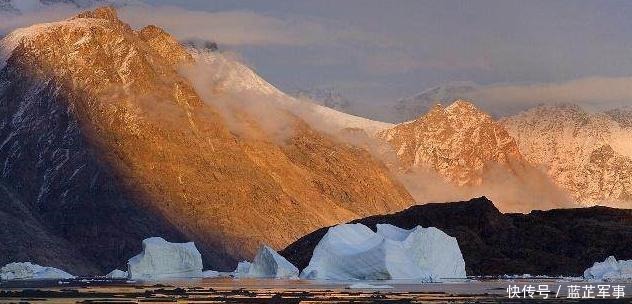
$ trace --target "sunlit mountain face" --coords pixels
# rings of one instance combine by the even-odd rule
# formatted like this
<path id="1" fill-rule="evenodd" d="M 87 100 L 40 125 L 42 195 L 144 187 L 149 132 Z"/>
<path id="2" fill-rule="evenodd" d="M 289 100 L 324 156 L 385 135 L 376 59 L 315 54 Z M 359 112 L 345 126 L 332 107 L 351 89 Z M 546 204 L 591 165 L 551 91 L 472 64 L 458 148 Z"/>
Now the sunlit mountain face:
<path id="1" fill-rule="evenodd" d="M 521 152 L 530 163 L 542 166 L 558 185 L 569 191 L 578 202 L 584 205 L 606 204 L 629 207 L 632 202 L 632 177 L 632 129 L 629 124 L 630 118 L 630 111 L 623 108 L 600 113 L 589 112 L 572 103 L 551 106 L 540 106 L 502 120 L 502 124 L 518 142 Z"/>
<path id="2" fill-rule="evenodd" d="M 312 127 L 294 113 L 304 104 L 284 95 L 244 66 L 217 58 L 218 54 L 189 51 L 162 29 L 151 25 L 135 31 L 118 19 L 113 8 L 100 8 L 63 21 L 16 30 L 2 41 L 3 54 L 8 54 L 1 74 L 2 132 L 4 139 L 0 154 L 4 164 L 2 184 L 22 212 L 32 218 L 41 238 L 60 238 L 74 246 L 59 245 L 58 251 L 71 250 L 76 255 L 99 257 L 98 261 L 82 264 L 82 271 L 111 268 L 146 236 L 155 234 L 193 240 L 205 254 L 206 263 L 227 269 L 237 260 L 252 255 L 262 242 L 279 248 L 315 228 L 360 216 L 394 211 L 413 204 L 413 199 L 384 166 L 367 152 L 339 142 Z M 6 230 L 2 234 L 15 242 L 22 238 Z M 108 240 L 122 243 L 120 247 L 104 248 Z M 352 121 L 363 120 L 336 113 Z"/>

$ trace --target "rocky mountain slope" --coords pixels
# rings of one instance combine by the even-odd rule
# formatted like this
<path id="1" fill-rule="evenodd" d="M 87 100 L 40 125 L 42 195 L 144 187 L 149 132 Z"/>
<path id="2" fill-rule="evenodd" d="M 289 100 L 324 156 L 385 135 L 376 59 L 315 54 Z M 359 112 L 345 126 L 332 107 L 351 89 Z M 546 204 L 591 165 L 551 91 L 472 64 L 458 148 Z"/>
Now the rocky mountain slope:
<path id="1" fill-rule="evenodd" d="M 457 239 L 463 255 L 468 275 L 501 275 L 505 274 L 560 275 L 581 276 L 585 269 L 611 255 L 615 255 L 619 259 L 628 259 L 632 258 L 628 240 L 632 239 L 632 210 L 597 207 L 543 211 L 534 211 L 528 214 L 502 214 L 487 198 L 483 197 L 462 202 L 419 205 L 394 214 L 373 216 L 355 221 L 376 230 L 376 224 L 385 223 L 408 229 L 420 225 L 424 227 L 436 227 Z M 285 257 L 300 269 L 304 268 L 310 260 L 313 249 L 328 229 L 322 228 L 300 239 L 280 252 Z"/>
<path id="2" fill-rule="evenodd" d="M 379 153 L 396 173 L 418 203 L 464 200 L 475 196 L 487 196 L 493 199 L 499 208 L 505 212 L 527 212 L 531 210 L 567 207 L 575 205 L 567 193 L 552 182 L 545 172 L 527 162 L 522 155 L 516 142 L 502 125 L 468 101 L 458 100 L 446 107 L 437 104 L 427 113 L 414 120 L 402 123 L 377 133 L 378 141 L 386 143 L 386 147 L 380 147 Z"/>
<path id="3" fill-rule="evenodd" d="M 463 100 L 457 100 L 445 108 L 437 104 L 425 114 L 412 121 L 399 124 L 390 129 L 379 132 L 377 137 L 389 143 L 396 152 L 400 166 L 404 169 L 419 167 L 428 167 L 433 169 L 450 181 L 460 185 L 482 184 L 485 168 L 490 162 L 509 166 L 513 163 L 521 163 L 523 159 L 514 140 L 501 125 L 496 122 L 487 114 L 479 110 L 470 102 Z"/>
<path id="4" fill-rule="evenodd" d="M 562 105 L 540 106 L 502 120 L 502 124 L 516 140 L 522 153 L 530 163 L 543 166 L 556 183 L 568 191 L 580 202 L 585 205 L 604 204 L 632 207 L 632 128 L 629 124 L 632 119 L 631 112 L 623 108 L 602 113 L 589 113 L 577 105 L 561 104 Z"/>
<path id="5" fill-rule="evenodd" d="M 15 31 L 0 42 L 0 162 L 2 166 L 1 184 L 25 218 L 32 219 L 0 231 L 0 238 L 14 245 L 1 247 L 0 264 L 20 259 L 62 268 L 76 274 L 105 273 L 120 265 L 140 249 L 140 241 L 145 237 L 159 235 L 171 241 L 193 240 L 203 254 L 207 266 L 226 270 L 234 268 L 236 260 L 252 257 L 261 242 L 278 249 L 314 229 L 361 216 L 396 211 L 411 205 L 412 198 L 383 165 L 364 150 L 340 142 L 310 125 L 300 116 L 302 103 L 282 98 L 253 108 L 242 108 L 244 104 L 254 105 L 276 91 L 262 92 L 261 83 L 251 87 L 253 78 L 243 79 L 253 71 L 229 64 L 216 71 L 196 54 L 190 53 L 159 27 L 151 26 L 135 31 L 119 20 L 113 8 L 100 8 L 61 22 L 36 25 Z M 361 120 L 330 110 L 314 111 L 340 124 Z M 58 255 L 38 246 L 48 240 L 56 248 L 66 248 Z M 35 231 L 42 242 L 37 244 L 30 237 Z M 214 79 L 212 71 L 231 76 Z M 241 93 L 234 86 L 248 89 Z"/>

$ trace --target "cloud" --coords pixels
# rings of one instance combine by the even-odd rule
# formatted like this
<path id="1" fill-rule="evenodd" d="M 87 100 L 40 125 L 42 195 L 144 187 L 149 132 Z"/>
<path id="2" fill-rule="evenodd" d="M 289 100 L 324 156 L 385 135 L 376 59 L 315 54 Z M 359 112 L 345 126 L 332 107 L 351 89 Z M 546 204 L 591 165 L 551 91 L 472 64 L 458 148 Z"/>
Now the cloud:
<path id="1" fill-rule="evenodd" d="M 567 192 L 555 185 L 548 176 L 538 168 L 528 167 L 522 167 L 516 172 L 511 172 L 498 164 L 490 164 L 483 177 L 484 181 L 482 185 L 466 186 L 458 186 L 447 181 L 434 170 L 419 168 L 403 173 L 396 173 L 396 176 L 418 203 L 445 202 L 463 201 L 475 197 L 485 196 L 494 202 L 495 206 L 503 212 L 516 212 L 527 213 L 533 210 L 546 210 L 560 208 L 578 207 Z"/>
<path id="2" fill-rule="evenodd" d="M 362 43 L 386 45 L 388 40 L 383 37 L 379 37 L 326 18 L 286 15 L 282 17 L 278 17 L 247 10 L 211 11 L 199 10 L 195 11 L 171 5 L 151 5 L 141 1 L 117 0 L 104 2 L 103 4 L 114 3 L 118 8 L 119 17 L 124 21 L 137 28 L 150 24 L 158 25 L 180 39 L 202 39 L 215 41 L 222 45 L 237 46 L 257 46 L 266 45 L 289 46 L 301 46 L 331 44 L 343 41 L 350 43 Z M 16 28 L 38 23 L 54 21 L 67 18 L 82 10 L 101 3 L 94 3 L 80 7 L 76 5 L 60 3 L 48 5 L 39 4 L 26 7 L 19 7 L 17 11 L 0 12 L 0 32 L 5 34 Z"/>
<path id="3" fill-rule="evenodd" d="M 319 37 L 321 29 L 317 25 L 304 23 L 292 26 L 292 22 L 247 11 L 231 11 L 215 12 L 193 11 L 171 6 L 159 6 L 148 9 L 142 6 L 131 6 L 120 10 L 120 17 L 134 26 L 138 27 L 148 24 L 154 24 L 162 27 L 180 39 L 187 39 L 192 38 L 212 40 L 224 45 L 266 45 L 270 44 L 289 45 L 302 45 L 308 43 Z"/>
<path id="4" fill-rule="evenodd" d="M 565 82 L 532 84 L 501 84 L 482 86 L 471 94 L 470 98 L 476 101 L 485 110 L 503 110 L 508 111 L 526 109 L 541 104 L 568 103 L 575 103 L 591 110 L 604 110 L 632 103 L 632 77 L 590 77 Z"/>
<path id="5" fill-rule="evenodd" d="M 276 45 L 285 46 L 303 46 L 335 43 L 347 39 L 365 42 L 380 43 L 380 39 L 372 40 L 370 35 L 361 31 L 338 25 L 334 22 L 326 19 L 303 16 L 294 16 L 289 15 L 282 18 L 245 10 L 221 11 L 214 12 L 204 11 L 193 11 L 173 6 L 162 6 L 130 5 L 120 9 L 119 13 L 123 20 L 134 26 L 142 26 L 148 24 L 154 24 L 162 27 L 180 39 L 187 39 L 191 38 L 213 40 L 223 45 L 242 46 Z"/>
<path id="6" fill-rule="evenodd" d="M 10 11 L 4 12 L 0 12 L 0 35 L 4 35 L 17 28 L 28 26 L 33 24 L 60 20 L 65 19 L 79 12 L 79 10 L 75 5 L 61 4 L 56 5 L 45 6 L 39 6 L 20 13 Z"/>

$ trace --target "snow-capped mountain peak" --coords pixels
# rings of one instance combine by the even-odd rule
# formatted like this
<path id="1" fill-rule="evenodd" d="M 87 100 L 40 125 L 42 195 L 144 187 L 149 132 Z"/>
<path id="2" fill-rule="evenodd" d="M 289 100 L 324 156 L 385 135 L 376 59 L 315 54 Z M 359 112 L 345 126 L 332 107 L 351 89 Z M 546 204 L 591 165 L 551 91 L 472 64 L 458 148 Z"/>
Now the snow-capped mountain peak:
<path id="1" fill-rule="evenodd" d="M 572 193 L 577 200 L 585 205 L 600 204 L 610 204 L 632 200 L 632 138 L 632 129 L 626 125 L 630 117 L 623 110 L 600 113 L 591 113 L 575 104 L 556 104 L 552 105 L 542 105 L 501 120 L 502 124 L 517 141 L 521 152 L 530 163 L 545 167 L 548 173 L 558 185 Z"/>
<path id="2" fill-rule="evenodd" d="M 389 129 L 379 132 L 377 136 L 390 144 L 397 153 L 402 169 L 418 167 L 426 167 L 433 168 L 447 179 L 460 185 L 475 184 L 481 184 L 484 168 L 490 162 L 504 164 L 514 161 L 523 161 L 515 142 L 503 127 L 467 100 L 457 100 L 447 107 L 436 104 L 425 114 L 414 120 L 399 124 Z"/>

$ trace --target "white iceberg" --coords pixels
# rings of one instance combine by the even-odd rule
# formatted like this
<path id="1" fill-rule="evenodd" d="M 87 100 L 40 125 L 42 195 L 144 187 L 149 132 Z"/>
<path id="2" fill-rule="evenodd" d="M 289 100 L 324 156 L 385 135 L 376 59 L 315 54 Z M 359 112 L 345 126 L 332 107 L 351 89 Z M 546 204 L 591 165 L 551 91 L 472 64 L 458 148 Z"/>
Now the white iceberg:
<path id="1" fill-rule="evenodd" d="M 438 281 L 449 278 L 465 278 L 465 264 L 456 240 L 436 228 L 423 228 L 419 226 L 410 230 L 401 229 L 391 225 L 378 225 L 378 231 L 374 232 L 363 224 L 344 224 L 331 227 L 315 248 L 309 264 L 301 274 L 301 278 L 310 279 L 333 280 L 407 280 Z"/>
<path id="2" fill-rule="evenodd" d="M 271 248 L 264 245 L 259 250 L 252 263 L 244 261 L 239 263 L 237 268 L 235 271 L 235 276 L 239 278 L 267 278 L 290 279 L 298 278 L 299 272 L 298 268 L 297 268 Z"/>
<path id="3" fill-rule="evenodd" d="M 1 268 L 0 269 L 0 280 L 34 280 L 57 279 L 71 279 L 76 277 L 62 270 L 51 267 L 45 267 L 28 262 L 17 262 L 15 263 L 10 263 Z"/>
<path id="4" fill-rule="evenodd" d="M 632 280 L 632 260 L 616 260 L 615 256 L 610 256 L 602 262 L 595 262 L 592 267 L 585 270 L 584 275 L 584 279 L 589 280 L 605 281 L 609 281 Z"/>
<path id="5" fill-rule="evenodd" d="M 414 262 L 425 272 L 430 274 L 432 281 L 439 281 L 443 279 L 461 279 L 466 277 L 465 267 L 465 263 L 456 238 L 451 237 L 442 231 L 434 227 L 425 228 L 418 226 L 410 230 L 403 229 L 387 224 L 377 224 L 377 233 L 388 239 L 400 241 L 405 250 L 411 257 Z"/>
<path id="6" fill-rule="evenodd" d="M 237 278 L 246 278 L 248 275 L 249 269 L 251 265 L 251 263 L 247 261 L 242 261 L 238 263 L 237 267 L 233 272 L 233 276 Z"/>
<path id="7" fill-rule="evenodd" d="M 106 278 L 113 279 L 125 279 L 128 277 L 128 273 L 126 271 L 118 270 L 120 269 L 115 269 L 106 275 Z"/>
<path id="8" fill-rule="evenodd" d="M 267 246 L 262 246 L 255 257 L 254 261 L 250 266 L 248 271 L 249 277 L 258 278 L 298 278 L 299 270 L 292 264 L 271 248 Z"/>
<path id="9" fill-rule="evenodd" d="M 159 237 L 152 237 L 142 241 L 143 252 L 135 256 L 128 261 L 128 278 L 134 280 L 152 280 L 178 278 L 198 278 L 202 277 L 202 268 L 203 268 L 201 255 L 193 242 L 183 243 L 171 243 Z"/>

